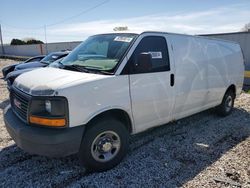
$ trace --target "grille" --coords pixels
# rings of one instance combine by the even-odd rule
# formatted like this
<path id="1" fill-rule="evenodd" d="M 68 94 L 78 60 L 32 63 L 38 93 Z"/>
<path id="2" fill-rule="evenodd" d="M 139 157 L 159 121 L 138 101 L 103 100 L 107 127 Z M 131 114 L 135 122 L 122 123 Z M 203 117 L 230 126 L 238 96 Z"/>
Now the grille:
<path id="1" fill-rule="evenodd" d="M 30 97 L 24 93 L 18 90 L 13 88 L 12 90 L 11 88 L 10 97 L 11 105 L 13 110 L 16 114 L 22 121 L 27 122 L 27 118 L 28 110 L 29 101 Z"/>

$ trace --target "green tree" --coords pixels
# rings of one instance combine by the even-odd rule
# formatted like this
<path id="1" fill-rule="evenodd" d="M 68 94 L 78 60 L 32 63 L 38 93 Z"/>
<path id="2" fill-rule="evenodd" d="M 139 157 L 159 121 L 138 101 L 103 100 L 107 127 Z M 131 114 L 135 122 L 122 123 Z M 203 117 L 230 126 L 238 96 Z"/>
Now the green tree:
<path id="1" fill-rule="evenodd" d="M 39 40 L 31 39 L 32 40 L 27 40 L 26 44 L 45 44 L 43 42 Z"/>
<path id="2" fill-rule="evenodd" d="M 12 39 L 10 44 L 13 45 L 18 45 L 33 44 L 44 44 L 43 41 L 38 40 L 31 38 L 26 39 L 22 40 L 18 39 Z"/>
<path id="3" fill-rule="evenodd" d="M 22 40 L 18 39 L 12 39 L 10 45 L 23 45 L 26 43 Z"/>

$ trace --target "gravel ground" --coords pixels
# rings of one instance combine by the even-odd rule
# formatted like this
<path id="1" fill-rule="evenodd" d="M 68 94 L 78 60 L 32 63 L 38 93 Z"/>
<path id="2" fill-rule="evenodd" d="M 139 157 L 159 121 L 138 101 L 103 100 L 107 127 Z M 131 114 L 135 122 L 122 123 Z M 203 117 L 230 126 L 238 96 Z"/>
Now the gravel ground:
<path id="1" fill-rule="evenodd" d="M 111 170 L 101 173 L 89 173 L 79 167 L 76 155 L 59 159 L 43 157 L 26 153 L 17 147 L 9 136 L 5 129 L 3 121 L 2 112 L 3 108 L 9 103 L 8 98 L 8 92 L 6 88 L 6 84 L 1 79 L 0 87 L 0 187 L 111 187 L 200 187 L 250 187 L 250 94 L 243 94 L 237 99 L 233 113 L 229 116 L 224 118 L 219 117 L 214 114 L 213 110 L 209 110 L 173 123 L 153 129 L 138 135 L 132 136 L 130 143 L 130 151 L 121 164 Z M 10 60 L 0 60 L 0 67 L 15 62 Z"/>

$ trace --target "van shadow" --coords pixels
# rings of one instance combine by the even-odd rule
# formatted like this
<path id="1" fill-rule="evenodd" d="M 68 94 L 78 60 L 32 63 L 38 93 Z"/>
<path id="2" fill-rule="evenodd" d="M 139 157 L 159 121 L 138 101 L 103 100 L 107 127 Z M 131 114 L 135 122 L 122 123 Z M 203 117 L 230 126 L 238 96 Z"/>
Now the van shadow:
<path id="1" fill-rule="evenodd" d="M 157 185 L 168 187 L 179 187 L 191 180 L 202 171 L 222 157 L 227 152 L 250 136 L 250 128 L 249 124 L 250 120 L 250 113 L 243 109 L 236 108 L 231 115 L 223 118 L 216 115 L 213 109 L 182 119 L 182 120 L 159 127 L 134 136 L 132 139 L 131 155 L 135 155 L 132 153 L 145 153 L 144 158 L 140 159 L 149 164 L 149 159 L 153 162 L 154 167 L 148 169 L 152 177 L 159 175 L 165 180 L 163 181 L 152 180 L 143 180 L 146 181 L 150 181 L 150 185 L 161 183 Z"/>
<path id="2" fill-rule="evenodd" d="M 250 121 L 250 113 L 241 108 L 236 108 L 231 115 L 224 118 L 219 117 L 214 114 L 213 110 L 209 110 L 175 122 L 149 130 L 137 135 L 131 136 L 129 153 L 121 163 L 116 167 L 108 171 L 100 173 L 87 173 L 84 168 L 79 167 L 79 163 L 76 155 L 58 159 L 43 157 L 35 155 L 29 155 L 14 145 L 5 148 L 0 151 L 0 169 L 1 173 L 0 182 L 3 182 L 7 186 L 14 182 L 9 178 L 5 178 L 11 176 L 15 181 L 15 186 L 25 186 L 24 182 L 33 182 L 30 185 L 59 187 L 68 185 L 73 186 L 85 186 L 104 187 L 113 185 L 113 187 L 120 186 L 138 186 L 175 187 L 179 187 L 191 180 L 202 171 L 216 161 L 228 151 L 235 146 L 243 141 L 250 136 L 250 128 L 247 123 Z"/>

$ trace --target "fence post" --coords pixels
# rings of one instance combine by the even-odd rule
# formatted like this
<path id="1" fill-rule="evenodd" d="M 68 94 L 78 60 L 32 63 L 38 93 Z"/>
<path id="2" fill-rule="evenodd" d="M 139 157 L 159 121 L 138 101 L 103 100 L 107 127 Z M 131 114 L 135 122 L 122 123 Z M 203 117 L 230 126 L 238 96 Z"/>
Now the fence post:
<path id="1" fill-rule="evenodd" d="M 3 43 L 2 35 L 1 24 L 0 25 L 0 39 L 2 50 L 2 55 L 6 54 L 5 53 Z"/>

